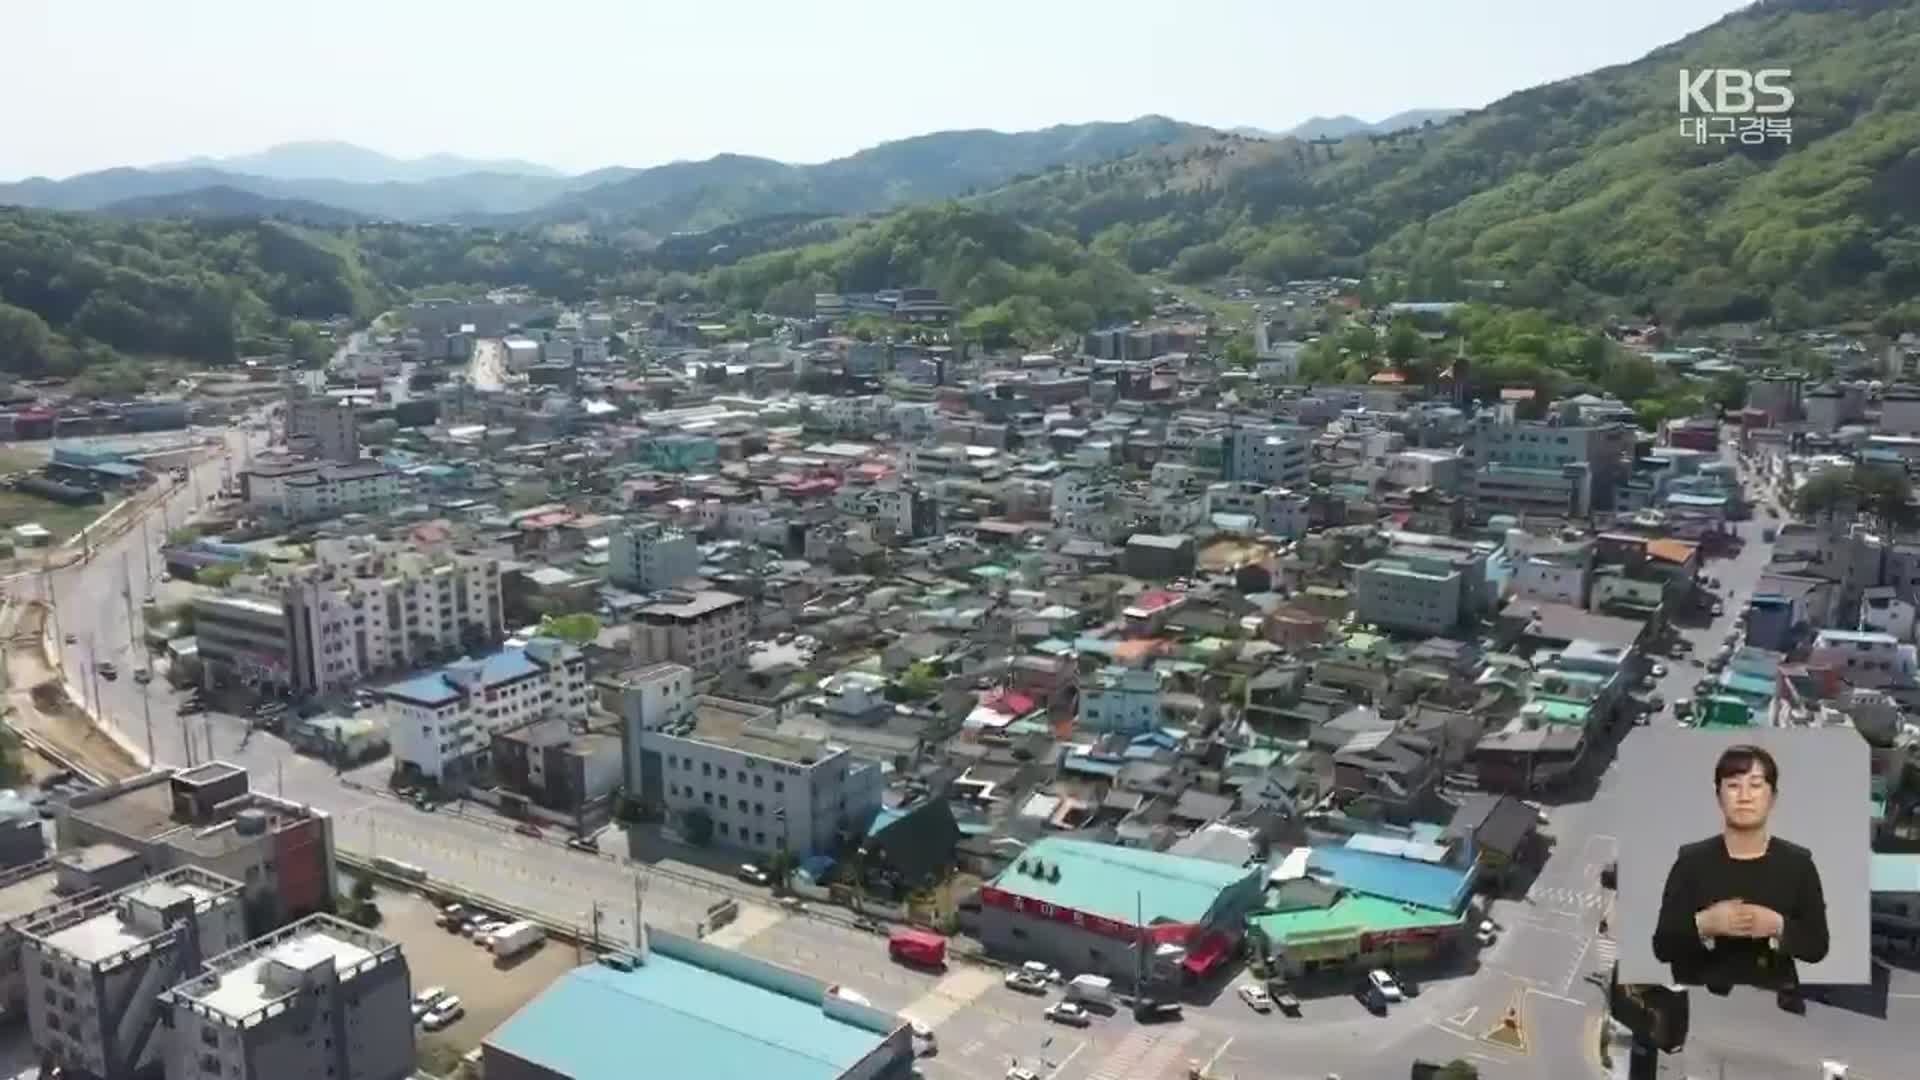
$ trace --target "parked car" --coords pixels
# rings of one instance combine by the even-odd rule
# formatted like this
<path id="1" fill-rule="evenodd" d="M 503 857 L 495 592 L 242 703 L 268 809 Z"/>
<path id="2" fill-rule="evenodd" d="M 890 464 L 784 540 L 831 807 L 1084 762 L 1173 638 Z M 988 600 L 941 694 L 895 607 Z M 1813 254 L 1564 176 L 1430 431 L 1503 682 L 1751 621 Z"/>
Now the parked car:
<path id="1" fill-rule="evenodd" d="M 1134 1006 L 1134 1017 L 1137 1023 L 1156 1023 L 1176 1021 L 1182 1019 L 1184 1014 L 1182 1004 L 1176 1001 L 1142 1001 Z"/>
<path id="2" fill-rule="evenodd" d="M 1378 1016 L 1386 1016 L 1388 1011 L 1387 1001 L 1379 989 L 1368 980 L 1362 980 L 1355 986 L 1354 995 L 1368 1011 Z"/>
<path id="3" fill-rule="evenodd" d="M 1273 999 L 1264 987 L 1251 984 L 1241 984 L 1238 989 L 1239 997 L 1253 1010 L 1260 1013 L 1270 1012 L 1273 1007 Z"/>
<path id="4" fill-rule="evenodd" d="M 1064 1001 L 1052 1003 L 1045 1011 L 1044 1015 L 1048 1020 L 1070 1026 L 1081 1027 L 1088 1026 L 1092 1019 L 1087 1010 L 1075 1003 Z"/>
<path id="5" fill-rule="evenodd" d="M 1482 948 L 1491 946 L 1497 941 L 1495 925 L 1489 920 L 1483 920 L 1479 925 L 1475 934 L 1475 940 Z"/>
<path id="6" fill-rule="evenodd" d="M 1666 666 L 1662 664 L 1656 663 L 1651 668 L 1652 675 L 1656 678 L 1663 678 L 1668 674 L 1668 670 Z"/>
<path id="7" fill-rule="evenodd" d="M 1381 970 L 1398 986 L 1403 1000 L 1418 997 L 1421 991 L 1418 982 L 1391 966 Z"/>
<path id="8" fill-rule="evenodd" d="M 761 886 L 771 885 L 772 878 L 768 873 L 754 864 L 744 864 L 739 868 L 738 875 L 741 880 L 750 884 Z"/>
<path id="9" fill-rule="evenodd" d="M 1008 972 L 1003 982 L 1008 988 L 1025 993 L 1042 994 L 1046 992 L 1049 985 L 1046 980 L 1031 973 L 1023 970 Z"/>
<path id="10" fill-rule="evenodd" d="M 530 822 L 521 822 L 515 826 L 514 831 L 519 834 L 536 838 L 540 838 L 543 834 L 538 826 Z"/>
<path id="11" fill-rule="evenodd" d="M 1406 997 L 1391 973 L 1385 970 L 1376 968 L 1369 971 L 1366 976 L 1368 983 L 1378 990 L 1383 999 L 1389 1002 L 1400 1002 Z"/>
<path id="12" fill-rule="evenodd" d="M 443 999 L 448 998 L 449 992 L 445 987 L 433 986 L 422 990 L 415 994 L 412 1003 L 412 1014 L 415 1021 L 419 1021 L 435 1009 Z"/>
<path id="13" fill-rule="evenodd" d="M 110 661 L 101 661 L 96 666 L 96 671 L 100 677 L 111 681 L 117 679 L 117 667 Z"/>
<path id="14" fill-rule="evenodd" d="M 424 1017 L 423 1026 L 430 1031 L 438 1031 L 452 1025 L 465 1015 L 464 1007 L 458 996 L 451 996 L 442 1000 Z"/>
<path id="15" fill-rule="evenodd" d="M 595 840 L 583 837 L 574 837 L 567 840 L 567 846 L 572 849 L 599 854 L 599 848 Z"/>
<path id="16" fill-rule="evenodd" d="M 77 635 L 70 633 L 64 635 L 64 644 L 72 645 L 77 644 Z"/>
<path id="17" fill-rule="evenodd" d="M 1005 1080 L 1041 1080 L 1040 1074 L 1030 1069 L 1019 1066 L 1014 1066 L 1009 1068 L 1005 1076 Z"/>
<path id="18" fill-rule="evenodd" d="M 146 668 L 136 668 L 133 674 L 133 678 L 136 683 L 143 685 L 150 683 L 152 676 L 150 670 Z"/>

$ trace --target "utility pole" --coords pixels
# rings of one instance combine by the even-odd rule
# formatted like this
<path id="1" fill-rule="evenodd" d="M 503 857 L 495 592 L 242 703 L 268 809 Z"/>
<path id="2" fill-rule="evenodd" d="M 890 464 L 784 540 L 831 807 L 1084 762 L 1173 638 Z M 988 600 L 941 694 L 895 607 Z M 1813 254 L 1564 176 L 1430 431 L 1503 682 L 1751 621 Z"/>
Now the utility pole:
<path id="1" fill-rule="evenodd" d="M 130 649 L 134 651 L 136 658 L 141 647 L 136 626 L 135 611 L 131 593 L 130 576 L 127 557 L 124 551 L 122 556 L 123 582 L 123 590 L 127 611 L 129 642 Z"/>
<path id="2" fill-rule="evenodd" d="M 152 547 L 149 536 L 146 515 L 143 514 L 140 519 L 141 523 L 142 546 L 145 563 L 146 579 L 150 586 L 155 580 L 152 564 Z"/>
<path id="3" fill-rule="evenodd" d="M 104 719 L 100 694 L 98 663 L 96 658 L 93 635 L 89 633 L 87 645 L 93 697 L 93 712 L 97 718 Z"/>

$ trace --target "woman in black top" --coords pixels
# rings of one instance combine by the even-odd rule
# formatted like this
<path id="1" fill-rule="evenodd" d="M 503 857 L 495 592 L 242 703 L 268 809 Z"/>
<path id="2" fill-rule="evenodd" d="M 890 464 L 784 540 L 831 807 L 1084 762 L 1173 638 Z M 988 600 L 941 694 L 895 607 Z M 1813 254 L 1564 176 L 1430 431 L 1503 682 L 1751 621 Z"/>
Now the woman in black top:
<path id="1" fill-rule="evenodd" d="M 1771 836 L 1767 823 L 1778 792 L 1778 767 L 1772 756 L 1759 746 L 1739 745 L 1722 752 L 1713 775 L 1725 826 L 1719 835 L 1681 847 L 1668 874 L 1653 939 L 1655 958 L 1670 965 L 1675 983 L 1704 986 L 1721 995 L 1736 984 L 1781 991 L 1783 1005 L 1798 986 L 1795 962 L 1817 963 L 1829 953 L 1829 936 L 1822 887 L 1815 861 L 1805 847 Z"/>

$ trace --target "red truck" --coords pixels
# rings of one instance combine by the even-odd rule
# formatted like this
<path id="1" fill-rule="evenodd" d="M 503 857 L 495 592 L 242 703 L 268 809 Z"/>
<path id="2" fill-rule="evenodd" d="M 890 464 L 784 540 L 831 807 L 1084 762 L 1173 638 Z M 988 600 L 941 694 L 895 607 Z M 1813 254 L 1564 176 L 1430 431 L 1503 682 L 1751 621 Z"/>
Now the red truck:
<path id="1" fill-rule="evenodd" d="M 892 932 L 889 939 L 889 953 L 892 960 L 923 967 L 944 968 L 946 964 L 947 939 L 941 935 L 923 929 L 903 928 Z"/>

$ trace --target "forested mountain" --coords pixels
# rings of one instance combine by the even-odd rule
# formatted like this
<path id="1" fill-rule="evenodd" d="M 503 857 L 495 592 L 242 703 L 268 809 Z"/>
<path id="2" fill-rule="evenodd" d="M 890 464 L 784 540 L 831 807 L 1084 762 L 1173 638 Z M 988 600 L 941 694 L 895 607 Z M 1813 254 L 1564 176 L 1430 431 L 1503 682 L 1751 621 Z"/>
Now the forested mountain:
<path id="1" fill-rule="evenodd" d="M 271 218 L 316 225 L 346 225 L 365 221 L 362 216 L 338 207 L 303 200 L 277 199 L 222 185 L 176 193 L 136 197 L 107 205 L 99 211 L 104 214 L 129 218 L 181 217 L 204 218 Z"/>
<path id="2" fill-rule="evenodd" d="M 1441 298 L 1460 295 L 1463 279 L 1502 279 L 1514 303 L 1563 305 L 1584 312 L 1624 305 L 1686 323 L 1772 316 L 1791 326 L 1908 300 L 1920 286 L 1920 41 L 1920 0 L 1768 0 L 1632 63 L 1525 91 L 1435 128 L 1321 144 L 1224 136 L 1136 155 L 1124 162 L 1060 169 L 980 197 L 979 204 L 1079 239 L 1140 271 L 1163 270 L 1190 281 L 1235 272 L 1269 280 L 1367 271 L 1394 280 L 1401 294 Z M 1680 134 L 1679 70 L 1720 67 L 1731 57 L 1747 68 L 1790 68 L 1793 88 L 1792 142 L 1698 144 Z"/>
<path id="3" fill-rule="evenodd" d="M 555 169 L 516 159 L 488 160 L 468 158 L 450 154 L 435 154 L 413 159 L 401 159 L 343 141 L 306 141 L 280 144 L 255 153 L 219 158 L 201 156 L 184 161 L 151 166 L 154 172 L 182 168 L 218 170 L 269 179 L 292 180 L 322 179 L 358 183 L 415 182 L 439 180 L 475 173 L 492 173 L 557 178 L 564 174 Z"/>
<path id="4" fill-rule="evenodd" d="M 1230 133 L 1266 139 L 1296 138 L 1306 140 L 1321 138 L 1345 138 L 1367 134 L 1383 135 L 1433 124 L 1439 124 L 1467 112 L 1463 109 L 1430 109 L 1408 110 L 1393 114 L 1377 122 L 1369 122 L 1347 114 L 1331 117 L 1316 116 L 1284 132 L 1276 132 L 1249 126 L 1235 127 Z"/>
<path id="5" fill-rule="evenodd" d="M 989 188 L 1050 167 L 1110 159 L 1210 131 L 1154 116 L 1127 122 L 1064 125 L 1031 132 L 948 131 L 886 143 L 819 165 L 795 165 L 735 154 L 644 169 L 611 168 L 571 177 L 504 171 L 478 171 L 413 180 L 354 181 L 325 177 L 262 176 L 236 170 L 246 159 L 149 170 L 118 168 L 57 180 L 40 178 L 0 185 L 0 204 L 91 212 L 140 198 L 147 200 L 223 187 L 268 199 L 332 205 L 362 218 L 415 223 L 452 223 L 517 228 L 562 224 L 583 225 L 645 245 L 677 232 L 697 231 L 771 215 L 862 213 Z M 281 159 L 275 169 L 300 171 L 303 166 Z M 362 172 L 380 176 L 379 169 L 363 163 Z"/>

